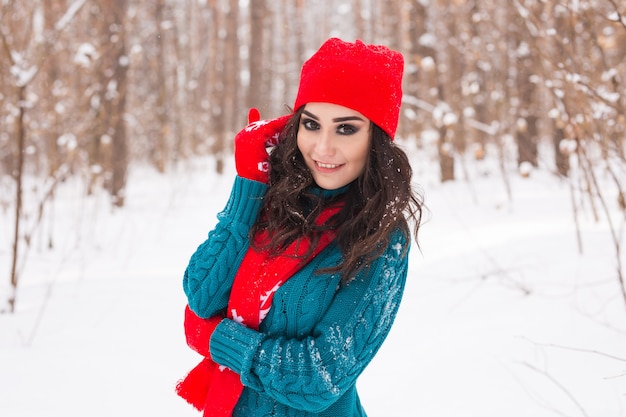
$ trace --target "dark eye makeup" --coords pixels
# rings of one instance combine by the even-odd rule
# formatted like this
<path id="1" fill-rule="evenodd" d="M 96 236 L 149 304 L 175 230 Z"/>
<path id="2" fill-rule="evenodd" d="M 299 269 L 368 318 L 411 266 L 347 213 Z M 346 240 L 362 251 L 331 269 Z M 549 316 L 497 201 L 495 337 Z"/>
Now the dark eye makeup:
<path id="1" fill-rule="evenodd" d="M 342 123 L 338 125 L 336 130 L 338 134 L 343 135 L 352 135 L 358 132 L 359 128 L 351 124 Z M 320 129 L 320 124 L 316 121 L 312 119 L 308 118 L 301 118 L 301 125 L 307 130 L 311 131 Z"/>
<path id="2" fill-rule="evenodd" d="M 302 118 L 301 121 L 301 125 L 307 130 L 318 130 L 320 127 L 319 123 L 318 123 L 314 120 L 306 118 Z"/>
<path id="3" fill-rule="evenodd" d="M 351 135 L 356 133 L 360 130 L 358 128 L 350 124 L 342 124 L 338 126 L 337 131 L 339 134 L 346 135 Z"/>

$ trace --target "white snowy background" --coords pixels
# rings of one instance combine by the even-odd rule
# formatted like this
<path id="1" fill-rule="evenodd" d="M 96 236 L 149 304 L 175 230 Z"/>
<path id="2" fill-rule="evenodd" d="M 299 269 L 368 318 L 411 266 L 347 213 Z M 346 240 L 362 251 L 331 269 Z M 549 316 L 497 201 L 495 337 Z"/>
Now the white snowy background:
<path id="1" fill-rule="evenodd" d="M 568 183 L 553 176 L 545 168 L 533 171 L 527 180 L 509 171 L 511 198 L 507 196 L 505 182 L 493 161 L 467 164 L 468 178 L 442 184 L 438 182 L 436 164 L 411 148 L 416 181 L 423 187 L 431 214 L 421 230 L 421 252 L 414 244 L 405 295 L 395 325 L 379 354 L 359 380 L 360 394 L 369 416 L 488 417 L 617 417 L 626 415 L 626 304 L 621 296 L 616 273 L 616 256 L 605 215 L 595 222 L 588 204 L 580 214 L 582 255 L 579 251 Z M 201 415 L 174 394 L 175 383 L 201 359 L 185 345 L 182 323 L 185 300 L 180 282 L 189 257 L 214 225 L 229 194 L 234 172 L 231 165 L 224 176 L 214 175 L 211 160 L 197 160 L 161 175 L 146 167 L 131 166 L 125 209 L 112 210 L 105 191 L 85 198 L 85 184 L 73 179 L 60 187 L 22 262 L 15 314 L 0 314 L 0 417 L 196 416 Z M 11 256 L 12 230 L 11 210 L 4 209 L 0 216 L 0 291 L 3 303 L 9 294 L 8 274 Z M 612 199 L 612 218 L 624 245 L 624 218 Z M 33 212 L 33 198 L 26 208 Z M 577 203 L 585 202 L 578 193 Z"/>

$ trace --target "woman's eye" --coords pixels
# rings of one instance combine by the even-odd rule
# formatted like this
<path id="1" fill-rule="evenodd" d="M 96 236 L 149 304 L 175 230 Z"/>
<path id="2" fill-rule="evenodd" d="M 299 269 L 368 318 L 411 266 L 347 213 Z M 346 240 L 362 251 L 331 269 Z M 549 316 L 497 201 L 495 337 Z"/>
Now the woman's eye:
<path id="1" fill-rule="evenodd" d="M 310 130 L 316 130 L 320 127 L 318 123 L 313 120 L 309 119 L 305 119 L 302 121 L 302 125 L 303 125 L 305 129 Z"/>
<path id="2" fill-rule="evenodd" d="M 340 134 L 345 135 L 351 135 L 357 132 L 358 130 L 357 128 L 351 125 L 345 124 L 338 126 L 337 132 Z"/>

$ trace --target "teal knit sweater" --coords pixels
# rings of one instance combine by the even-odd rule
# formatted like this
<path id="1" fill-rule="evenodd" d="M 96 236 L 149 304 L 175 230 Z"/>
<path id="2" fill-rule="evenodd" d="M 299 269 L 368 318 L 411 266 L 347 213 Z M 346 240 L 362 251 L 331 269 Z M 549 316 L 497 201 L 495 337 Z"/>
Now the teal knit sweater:
<path id="1" fill-rule="evenodd" d="M 274 296 L 271 309 L 257 332 L 226 318 L 216 328 L 210 340 L 210 351 L 214 361 L 231 369 L 240 375 L 244 388 L 232 417 L 272 416 L 349 417 L 366 415 L 360 404 L 356 388 L 357 378 L 372 359 L 388 334 L 398 309 L 404 289 L 408 262 L 404 246 L 409 244 L 398 230 L 393 234 L 385 253 L 347 284 L 341 284 L 340 274 L 315 274 L 318 269 L 337 265 L 342 257 L 339 249 L 333 242 L 278 289 Z M 232 283 L 239 265 L 249 246 L 248 232 L 260 209 L 267 185 L 237 177 L 225 209 L 218 216 L 218 224 L 192 256 L 184 275 L 183 284 L 190 308 L 200 317 L 207 318 L 224 312 L 227 306 Z"/>

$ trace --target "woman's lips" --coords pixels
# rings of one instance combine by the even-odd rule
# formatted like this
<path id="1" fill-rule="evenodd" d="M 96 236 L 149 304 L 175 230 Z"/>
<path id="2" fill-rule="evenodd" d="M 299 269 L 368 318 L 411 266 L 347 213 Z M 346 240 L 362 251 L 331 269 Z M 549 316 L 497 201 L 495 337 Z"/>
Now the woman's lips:
<path id="1" fill-rule="evenodd" d="M 315 160 L 315 164 L 318 169 L 319 170 L 323 172 L 328 172 L 333 171 L 341 167 L 343 165 L 341 164 L 333 164 L 316 161 Z"/>

